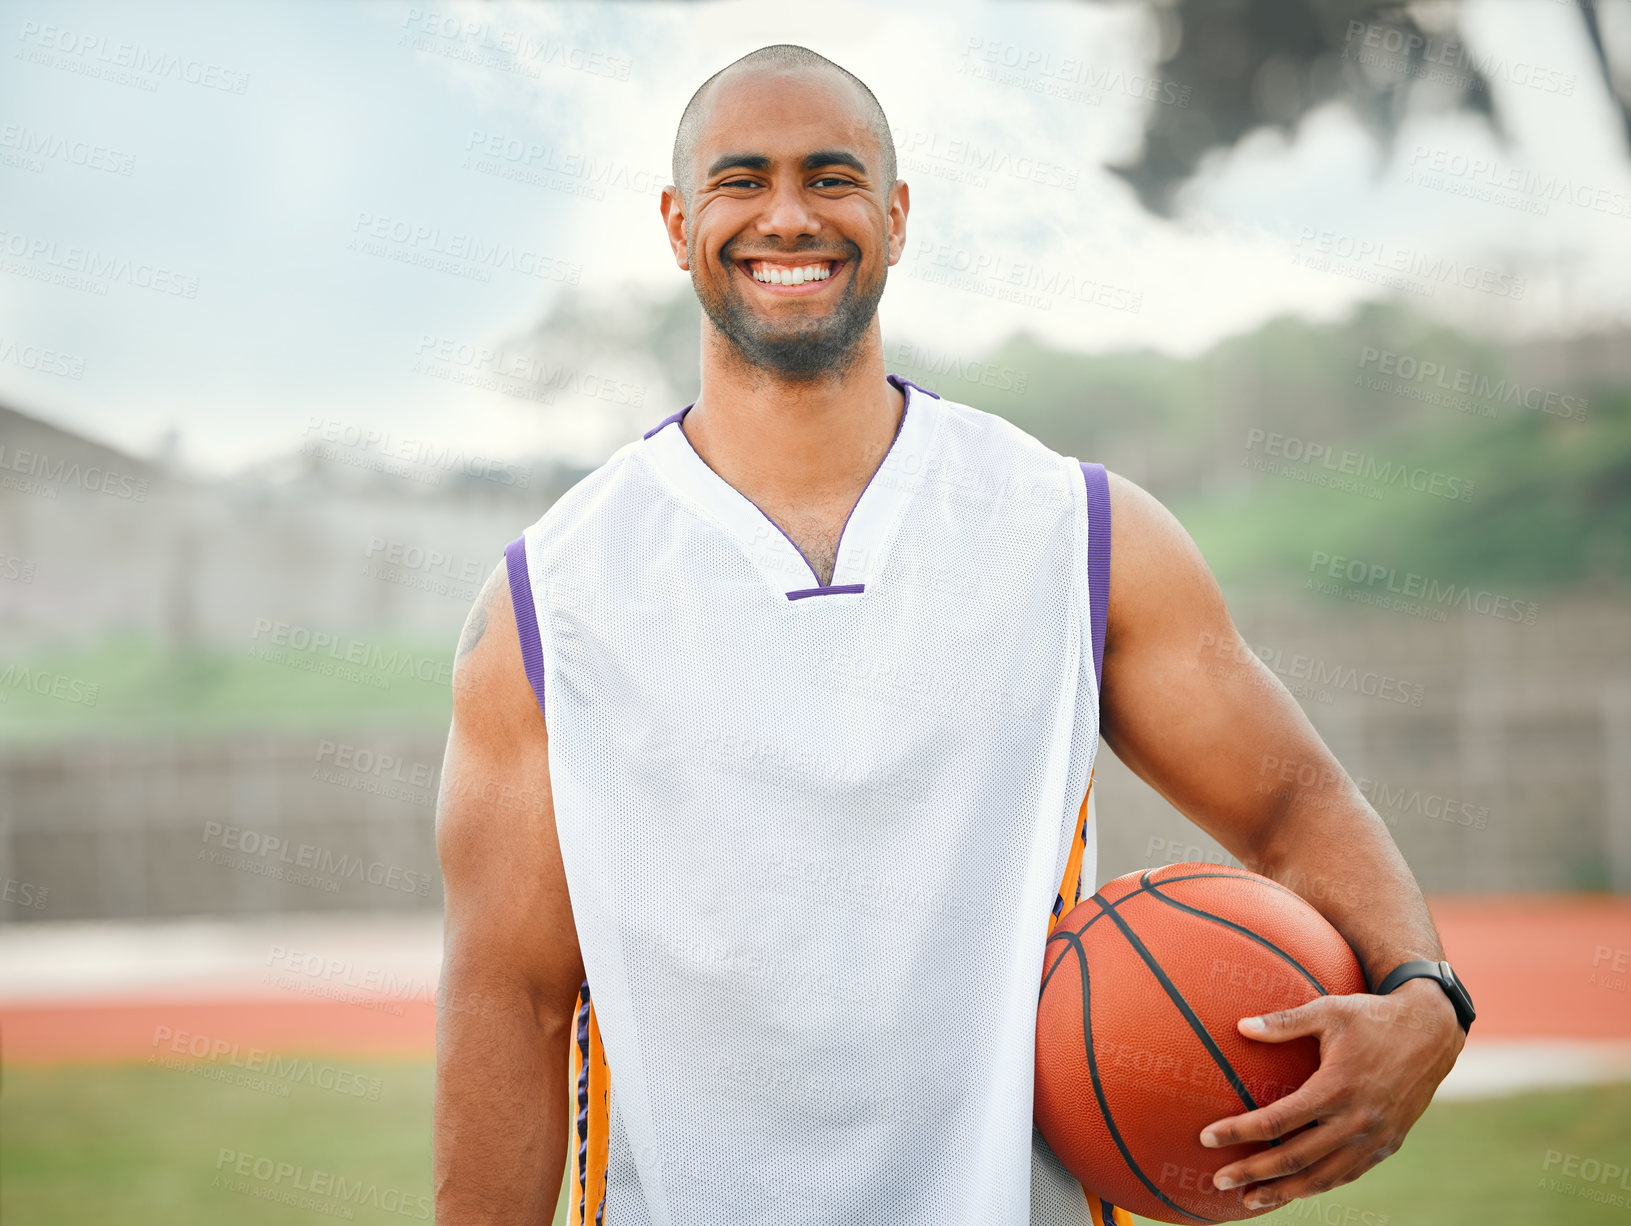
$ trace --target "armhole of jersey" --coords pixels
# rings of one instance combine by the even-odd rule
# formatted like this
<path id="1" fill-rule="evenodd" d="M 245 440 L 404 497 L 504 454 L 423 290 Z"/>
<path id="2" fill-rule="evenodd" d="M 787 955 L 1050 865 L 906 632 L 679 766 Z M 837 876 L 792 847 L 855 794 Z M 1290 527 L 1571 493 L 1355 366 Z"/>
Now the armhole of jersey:
<path id="1" fill-rule="evenodd" d="M 1110 540 L 1110 510 L 1106 469 L 1099 463 L 1080 462 L 1086 488 L 1089 517 L 1088 545 L 1089 611 L 1096 686 L 1102 708 L 1102 662 L 1107 610 Z M 1081 873 L 1088 831 L 1094 815 L 1093 775 L 1090 771 L 1086 793 L 1080 805 L 1072 844 L 1048 922 L 1048 932 L 1050 936 L 1062 915 L 1081 901 L 1083 884 Z"/>
<path id="2" fill-rule="evenodd" d="M 525 671 L 541 711 L 545 710 L 545 674 L 540 634 L 527 560 L 524 534 L 506 547 L 505 556 L 513 609 Z"/>
<path id="3" fill-rule="evenodd" d="M 1089 518 L 1088 558 L 1090 617 L 1096 683 L 1102 708 L 1102 666 L 1105 637 L 1110 566 L 1111 512 L 1107 473 L 1103 465 L 1089 462 L 1080 462 L 1086 486 Z"/>

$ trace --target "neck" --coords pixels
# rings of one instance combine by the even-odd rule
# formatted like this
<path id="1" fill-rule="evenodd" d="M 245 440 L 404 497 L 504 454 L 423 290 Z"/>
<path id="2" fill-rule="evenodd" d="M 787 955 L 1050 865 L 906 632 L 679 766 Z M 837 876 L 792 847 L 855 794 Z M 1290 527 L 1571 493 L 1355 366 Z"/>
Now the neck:
<path id="1" fill-rule="evenodd" d="M 742 361 L 732 346 L 704 319 L 700 399 L 683 420 L 683 430 L 703 460 L 728 483 L 762 507 L 821 509 L 832 504 L 847 512 L 891 446 L 904 410 L 905 395 L 887 382 L 880 330 L 875 320 L 845 369 L 821 380 L 790 382 Z"/>

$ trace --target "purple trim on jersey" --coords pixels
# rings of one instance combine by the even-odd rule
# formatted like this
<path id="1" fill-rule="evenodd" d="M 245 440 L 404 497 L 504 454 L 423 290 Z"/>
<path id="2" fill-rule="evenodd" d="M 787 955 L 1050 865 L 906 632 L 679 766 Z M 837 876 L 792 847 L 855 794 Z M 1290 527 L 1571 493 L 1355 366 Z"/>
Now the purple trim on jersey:
<path id="1" fill-rule="evenodd" d="M 904 394 L 907 385 L 933 398 L 940 399 L 939 394 L 899 375 L 886 373 L 886 381 L 893 385 Z M 681 421 L 686 413 L 693 407 L 696 402 L 692 402 L 676 413 L 671 415 L 643 434 L 641 439 L 649 439 L 670 424 Z"/>
<path id="2" fill-rule="evenodd" d="M 886 381 L 896 387 L 907 399 L 889 447 L 885 455 L 850 509 L 841 528 L 834 551 L 835 564 L 841 547 L 843 534 L 856 508 L 887 459 L 902 431 L 909 406 L 910 394 L 905 390 L 909 386 L 936 399 L 940 398 L 937 394 L 899 375 L 886 374 Z M 788 599 L 798 599 L 806 596 L 837 593 L 859 592 L 865 590 L 862 584 L 833 587 L 819 586 L 787 593 Z M 788 542 L 805 562 L 813 577 L 820 583 L 819 573 L 795 541 L 756 504 L 752 504 L 760 513 Z M 684 416 L 694 407 L 695 401 L 664 420 L 643 435 L 643 439 L 649 439 L 670 424 L 682 423 Z M 681 424 L 681 435 L 695 452 L 694 446 L 685 434 Z M 541 679 L 538 688 L 541 696 Z"/>
<path id="3" fill-rule="evenodd" d="M 542 711 L 544 710 L 545 674 L 539 629 L 526 557 L 524 535 L 506 546 L 505 555 L 513 609 L 520 641 L 524 669 Z"/>
<path id="4" fill-rule="evenodd" d="M 814 596 L 833 594 L 857 594 L 864 591 L 864 584 L 855 583 L 852 584 L 818 587 L 787 592 L 786 596 L 788 600 L 796 600 Z"/>
<path id="5" fill-rule="evenodd" d="M 892 437 L 890 445 L 886 450 L 886 454 L 872 474 L 862 492 L 857 498 L 841 527 L 834 550 L 834 558 L 836 567 L 836 560 L 840 554 L 843 535 L 845 529 L 861 499 L 865 494 L 866 490 L 887 461 L 890 454 L 903 429 L 910 402 L 910 393 L 906 390 L 906 386 L 909 382 L 896 375 L 887 375 L 886 379 L 900 390 L 905 399 L 901 416 L 897 424 L 895 433 Z M 814 594 L 820 589 L 813 589 L 807 594 Z M 860 585 L 854 585 L 858 591 Z M 789 598 L 795 598 L 789 592 Z M 933 396 L 935 393 L 925 393 Z M 917 388 L 916 384 L 909 385 Z M 814 567 L 811 572 L 814 573 Z M 920 387 L 918 390 L 923 391 Z"/>
<path id="6" fill-rule="evenodd" d="M 1088 564 L 1090 592 L 1090 618 L 1096 682 L 1100 690 L 1102 706 L 1103 660 L 1110 568 L 1110 543 L 1111 511 L 1107 472 L 1100 463 L 1081 462 L 1087 493 L 1089 520 Z"/>
<path id="7" fill-rule="evenodd" d="M 786 532 L 767 515 L 750 499 L 748 499 L 749 503 L 755 507 L 760 513 L 763 518 L 783 536 L 799 555 L 809 569 L 813 577 L 819 582 L 819 575 L 812 564 L 799 547 Z M 678 423 L 682 422 L 684 417 L 694 405 L 695 401 L 693 404 L 687 406 L 679 412 L 673 415 L 651 431 L 644 437 L 649 438 L 667 425 L 673 423 Z M 681 427 L 680 433 L 686 443 L 698 457 L 699 462 L 706 464 L 695 450 L 695 448 Z"/>
<path id="8" fill-rule="evenodd" d="M 935 399 L 940 399 L 939 394 L 899 375 L 887 374 L 885 379 L 904 393 L 907 386 L 912 387 Z"/>
<path id="9" fill-rule="evenodd" d="M 642 439 L 647 440 L 669 425 L 681 421 L 686 413 L 693 407 L 695 401 L 676 413 L 670 416 L 643 434 Z"/>

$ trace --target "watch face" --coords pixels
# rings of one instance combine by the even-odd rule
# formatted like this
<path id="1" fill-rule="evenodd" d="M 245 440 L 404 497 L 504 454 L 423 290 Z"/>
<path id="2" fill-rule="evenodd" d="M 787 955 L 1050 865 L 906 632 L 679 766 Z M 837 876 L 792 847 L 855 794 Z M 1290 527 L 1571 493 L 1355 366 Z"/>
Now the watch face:
<path id="1" fill-rule="evenodd" d="M 1475 1017 L 1473 1002 L 1465 987 L 1447 962 L 1440 962 L 1439 966 L 1444 976 L 1443 982 L 1451 997 L 1452 1003 L 1456 1004 L 1458 1014 L 1465 1013 L 1467 1024 Z"/>

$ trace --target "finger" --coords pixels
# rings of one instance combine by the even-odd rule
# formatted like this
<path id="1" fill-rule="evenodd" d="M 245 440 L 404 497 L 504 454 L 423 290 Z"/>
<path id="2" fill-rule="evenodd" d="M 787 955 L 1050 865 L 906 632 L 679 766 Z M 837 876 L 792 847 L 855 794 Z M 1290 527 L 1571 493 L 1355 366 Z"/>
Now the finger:
<path id="1" fill-rule="evenodd" d="M 1329 1115 L 1336 1103 L 1327 1088 L 1330 1078 L 1322 1076 L 1323 1069 L 1317 1071 L 1294 1092 L 1252 1111 L 1216 1121 L 1203 1128 L 1199 1140 L 1207 1148 L 1220 1148 L 1241 1143 L 1270 1141 Z"/>
<path id="2" fill-rule="evenodd" d="M 1294 1038 L 1323 1033 L 1331 1023 L 1331 998 L 1322 996 L 1301 1006 L 1262 1015 L 1240 1019 L 1237 1029 L 1246 1037 L 1265 1042 L 1283 1042 Z"/>
<path id="3" fill-rule="evenodd" d="M 1265 1181 L 1282 1180 L 1307 1169 L 1339 1149 L 1352 1138 L 1336 1127 L 1327 1125 L 1306 1128 L 1281 1145 L 1264 1149 L 1221 1168 L 1213 1175 L 1214 1185 L 1225 1190 Z"/>
<path id="4" fill-rule="evenodd" d="M 1298 1198 L 1318 1195 L 1356 1179 L 1379 1160 L 1375 1155 L 1368 1154 L 1364 1145 L 1351 1143 L 1342 1146 L 1297 1173 L 1247 1189 L 1243 1199 L 1246 1208 L 1256 1210 L 1283 1204 Z"/>

